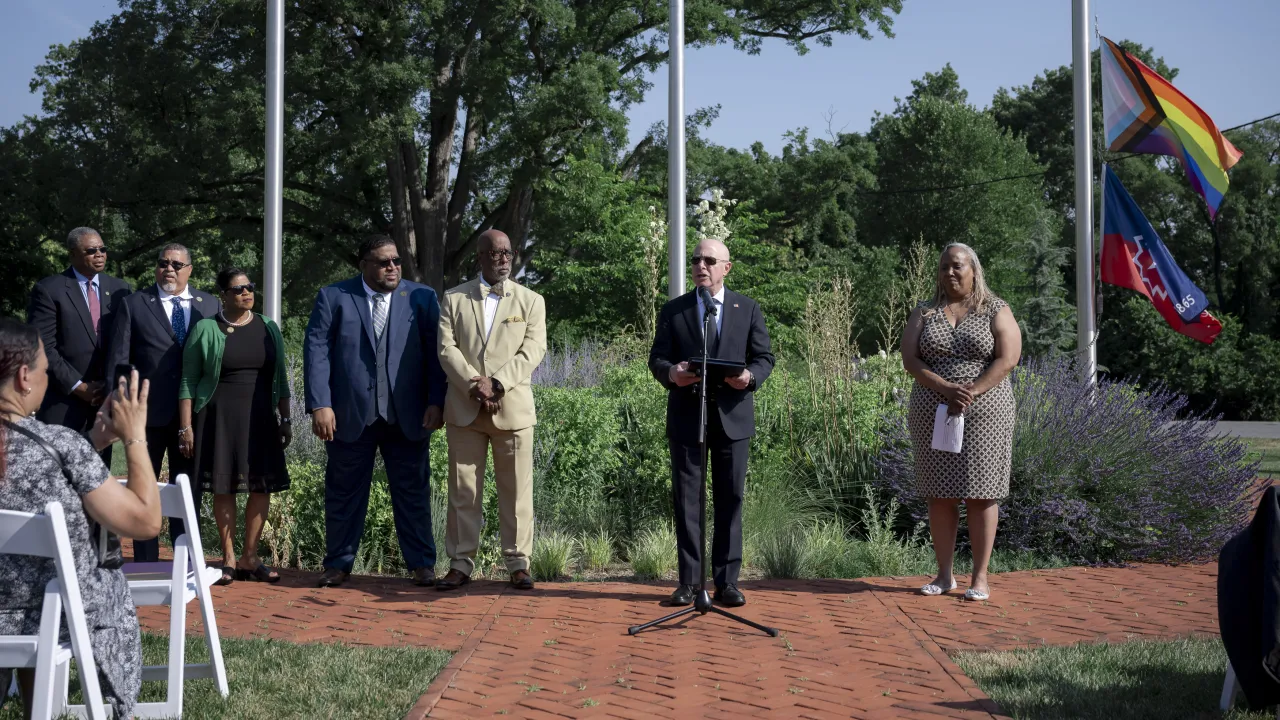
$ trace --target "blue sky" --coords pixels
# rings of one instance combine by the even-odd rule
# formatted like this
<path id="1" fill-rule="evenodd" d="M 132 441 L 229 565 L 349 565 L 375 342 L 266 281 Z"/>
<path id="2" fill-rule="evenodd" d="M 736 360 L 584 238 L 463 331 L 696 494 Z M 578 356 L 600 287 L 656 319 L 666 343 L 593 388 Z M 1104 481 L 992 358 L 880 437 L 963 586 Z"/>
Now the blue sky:
<path id="1" fill-rule="evenodd" d="M 875 110 L 892 111 L 894 98 L 910 92 L 910 81 L 951 62 L 973 102 L 984 107 L 998 88 L 1026 84 L 1046 68 L 1070 63 L 1070 0 L 906 0 L 892 39 L 838 38 L 832 48 L 815 47 L 803 57 L 781 43 L 769 43 L 759 56 L 747 56 L 728 47 L 703 48 L 686 55 L 686 109 L 720 104 L 720 118 L 707 134 L 713 141 L 742 148 L 759 139 L 772 152 L 780 150 L 784 131 L 806 126 L 816 133 L 826 133 L 825 114 L 834 110 L 833 130 L 866 130 Z M 1103 33 L 1115 40 L 1132 39 L 1152 47 L 1181 73 L 1175 83 L 1225 128 L 1280 111 L 1280 83 L 1274 75 L 1280 67 L 1280 3 L 1276 0 L 1093 0 L 1091 11 L 1098 17 Z M 88 33 L 93 22 L 109 17 L 117 8 L 115 0 L 5 0 L 0 38 L 0 124 L 7 125 L 39 110 L 39 97 L 27 92 L 32 71 L 53 44 L 69 42 Z M 666 69 L 655 75 L 649 101 L 631 110 L 633 138 L 638 138 L 651 123 L 666 119 Z"/>

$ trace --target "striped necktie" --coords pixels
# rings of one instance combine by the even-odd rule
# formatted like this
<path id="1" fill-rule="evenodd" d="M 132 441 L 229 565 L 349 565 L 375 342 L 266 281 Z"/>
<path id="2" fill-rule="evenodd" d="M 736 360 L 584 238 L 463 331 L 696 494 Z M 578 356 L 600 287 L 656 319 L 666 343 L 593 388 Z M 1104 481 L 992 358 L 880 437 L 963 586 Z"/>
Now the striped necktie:
<path id="1" fill-rule="evenodd" d="M 374 325 L 375 340 L 380 340 L 386 324 L 387 316 L 386 298 L 381 293 L 375 293 L 372 297 L 373 302 L 372 317 Z"/>

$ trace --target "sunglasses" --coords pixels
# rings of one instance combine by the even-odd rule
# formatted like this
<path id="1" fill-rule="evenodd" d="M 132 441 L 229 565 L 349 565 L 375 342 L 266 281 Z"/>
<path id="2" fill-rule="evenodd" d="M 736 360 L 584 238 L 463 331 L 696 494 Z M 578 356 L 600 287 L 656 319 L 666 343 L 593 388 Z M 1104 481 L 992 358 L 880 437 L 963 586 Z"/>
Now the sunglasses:
<path id="1" fill-rule="evenodd" d="M 180 271 L 186 268 L 191 267 L 191 263 L 184 263 L 180 261 L 159 260 L 156 265 L 157 269 L 164 269 L 171 268 L 176 272 Z"/>
<path id="2" fill-rule="evenodd" d="M 514 257 L 513 251 L 506 249 L 501 250 L 487 252 L 489 258 L 493 261 L 498 261 L 502 259 L 510 259 Z"/>
<path id="3" fill-rule="evenodd" d="M 224 292 L 235 295 L 239 295 L 247 293 L 254 293 L 256 289 L 255 283 L 251 282 L 241 285 L 235 285 L 227 287 Z"/>
<path id="4" fill-rule="evenodd" d="M 401 266 L 401 257 L 393 257 L 381 260 L 373 258 L 366 259 L 366 262 L 372 263 L 384 269 L 388 269 Z"/>
<path id="5" fill-rule="evenodd" d="M 106 255 L 108 251 L 104 246 L 100 246 L 96 247 L 92 247 L 82 248 L 83 254 L 87 256 L 94 256 L 99 254 Z"/>
<path id="6" fill-rule="evenodd" d="M 699 264 L 705 264 L 707 268 L 714 267 L 717 263 L 721 262 L 718 258 L 703 256 L 695 256 L 691 258 L 690 263 L 693 267 Z"/>

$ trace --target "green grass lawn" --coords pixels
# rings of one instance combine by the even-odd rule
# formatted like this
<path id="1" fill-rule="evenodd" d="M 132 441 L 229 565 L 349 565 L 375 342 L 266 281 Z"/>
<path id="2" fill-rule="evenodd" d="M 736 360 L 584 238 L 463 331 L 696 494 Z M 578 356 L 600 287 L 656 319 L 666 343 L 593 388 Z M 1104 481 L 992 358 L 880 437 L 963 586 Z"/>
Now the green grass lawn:
<path id="1" fill-rule="evenodd" d="M 1091 644 L 1002 652 L 961 653 L 953 659 L 1007 713 L 1020 720 L 1115 719 L 1227 718 L 1231 720 L 1274 720 L 1276 713 L 1248 713 L 1240 706 L 1225 715 L 1217 709 L 1225 673 L 1226 657 L 1220 641 L 1215 638 L 1195 638 L 1172 641 L 1137 641 L 1115 644 Z"/>
<path id="2" fill-rule="evenodd" d="M 425 648 L 372 648 L 325 644 L 299 645 L 280 641 L 224 639 L 222 645 L 229 678 L 230 696 L 223 700 L 211 678 L 186 682 L 183 717 L 195 720 L 265 720 L 345 718 L 402 718 L 452 657 L 448 651 Z M 143 652 L 145 664 L 165 663 L 168 642 L 166 637 L 143 634 Z M 166 682 L 144 682 L 140 701 L 163 701 Z M 202 638 L 188 638 L 188 662 L 207 662 L 207 652 Z M 9 702 L 0 712 L 0 720 L 20 720 L 18 703 Z M 73 702 L 81 702 L 73 679 Z"/>
<path id="3" fill-rule="evenodd" d="M 1260 459 L 1261 463 L 1259 473 L 1263 475 L 1272 477 L 1280 475 L 1280 440 L 1274 439 L 1246 439 L 1249 451 L 1248 460 L 1252 461 Z"/>

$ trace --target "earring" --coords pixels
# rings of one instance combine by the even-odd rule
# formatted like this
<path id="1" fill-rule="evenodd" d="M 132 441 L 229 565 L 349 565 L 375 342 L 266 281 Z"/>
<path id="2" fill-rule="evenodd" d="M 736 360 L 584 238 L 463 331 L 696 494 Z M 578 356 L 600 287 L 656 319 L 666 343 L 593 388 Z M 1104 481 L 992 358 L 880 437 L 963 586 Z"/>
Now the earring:
<path id="1" fill-rule="evenodd" d="M 27 388 L 22 393 L 25 398 L 31 394 L 31 389 Z"/>

